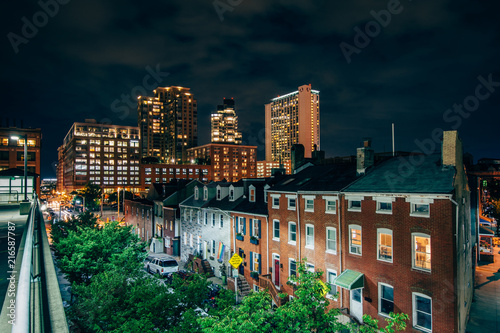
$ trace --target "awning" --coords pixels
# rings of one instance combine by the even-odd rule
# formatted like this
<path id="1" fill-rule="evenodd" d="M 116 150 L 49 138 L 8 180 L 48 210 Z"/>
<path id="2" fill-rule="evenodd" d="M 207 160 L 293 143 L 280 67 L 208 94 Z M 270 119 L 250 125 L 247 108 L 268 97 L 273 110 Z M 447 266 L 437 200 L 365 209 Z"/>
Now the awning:
<path id="1" fill-rule="evenodd" d="M 364 286 L 364 274 L 361 273 L 353 270 L 352 270 L 347 269 L 343 272 L 335 279 L 334 284 L 341 287 L 345 289 L 351 290 L 361 288 L 365 287 Z"/>

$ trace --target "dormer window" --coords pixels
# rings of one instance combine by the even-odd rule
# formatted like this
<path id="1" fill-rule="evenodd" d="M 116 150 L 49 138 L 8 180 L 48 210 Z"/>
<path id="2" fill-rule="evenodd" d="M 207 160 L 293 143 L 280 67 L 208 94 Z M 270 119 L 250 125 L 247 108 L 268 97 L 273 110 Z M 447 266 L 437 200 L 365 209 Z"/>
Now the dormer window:
<path id="1" fill-rule="evenodd" d="M 206 187 L 204 187 L 204 192 L 203 199 L 204 201 L 208 200 L 208 188 Z"/>
<path id="2" fill-rule="evenodd" d="M 252 185 L 249 190 L 249 201 L 251 202 L 255 202 L 255 189 Z"/>
<path id="3" fill-rule="evenodd" d="M 234 201 L 234 189 L 232 185 L 229 189 L 229 199 L 230 201 Z"/>
<path id="4" fill-rule="evenodd" d="M 221 200 L 221 189 L 219 185 L 217 188 L 217 200 Z"/>
<path id="5" fill-rule="evenodd" d="M 194 195 L 194 199 L 197 200 L 199 199 L 199 189 L 197 186 L 195 189 Z"/>
<path id="6" fill-rule="evenodd" d="M 264 187 L 264 202 L 266 203 L 268 202 L 267 197 L 267 192 L 270 187 L 267 183 Z"/>

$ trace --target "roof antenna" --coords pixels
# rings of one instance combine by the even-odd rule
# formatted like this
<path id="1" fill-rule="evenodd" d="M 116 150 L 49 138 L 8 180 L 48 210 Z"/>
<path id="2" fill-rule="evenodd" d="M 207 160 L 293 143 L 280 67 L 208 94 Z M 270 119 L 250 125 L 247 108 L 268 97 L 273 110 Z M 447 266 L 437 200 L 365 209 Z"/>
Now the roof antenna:
<path id="1" fill-rule="evenodd" d="M 392 146 L 393 158 L 395 155 L 395 137 L 394 132 L 395 134 L 395 127 L 393 122 L 392 125 Z"/>

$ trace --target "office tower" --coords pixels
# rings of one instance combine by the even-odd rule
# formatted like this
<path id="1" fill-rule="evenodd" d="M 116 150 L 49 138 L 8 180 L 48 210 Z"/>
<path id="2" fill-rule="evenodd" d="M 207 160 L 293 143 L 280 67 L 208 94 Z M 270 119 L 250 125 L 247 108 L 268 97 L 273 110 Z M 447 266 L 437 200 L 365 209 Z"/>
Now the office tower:
<path id="1" fill-rule="evenodd" d="M 93 119 L 87 119 L 83 122 L 74 123 L 65 138 L 63 144 L 59 149 L 60 161 L 63 160 L 62 166 L 63 187 L 67 193 L 82 188 L 88 181 L 101 186 L 107 192 L 115 191 L 119 187 L 135 193 L 140 188 L 139 175 L 139 162 L 140 158 L 139 145 L 139 128 L 131 126 L 122 126 L 107 124 L 102 124 Z"/>
<path id="2" fill-rule="evenodd" d="M 165 162 L 167 157 L 167 138 L 166 133 L 167 121 L 167 117 L 163 109 L 163 104 L 157 97 L 140 96 L 138 99 L 138 125 L 140 132 L 140 138 L 141 158 L 156 158 L 160 162 Z"/>
<path id="3" fill-rule="evenodd" d="M 223 105 L 217 105 L 217 113 L 211 114 L 211 143 L 226 143 L 241 144 L 242 140 L 241 132 L 238 132 L 238 117 L 236 116 L 234 99 L 228 99 L 224 98 Z"/>
<path id="4" fill-rule="evenodd" d="M 304 157 L 309 159 L 312 155 L 312 151 L 320 149 L 319 95 L 319 91 L 311 89 L 311 85 L 304 85 L 299 87 L 297 91 L 272 99 L 271 102 L 265 105 L 266 147 L 266 161 L 283 162 L 289 161 L 291 157 L 291 149 L 293 144 L 302 144 L 304 147 Z"/>
<path id="5" fill-rule="evenodd" d="M 138 125 L 140 129 L 141 145 L 141 158 L 153 157 L 157 158 L 159 163 L 182 163 L 187 161 L 186 150 L 197 145 L 197 101 L 190 92 L 190 88 L 173 86 L 171 87 L 159 87 L 154 90 L 154 97 L 139 97 L 138 106 Z"/>

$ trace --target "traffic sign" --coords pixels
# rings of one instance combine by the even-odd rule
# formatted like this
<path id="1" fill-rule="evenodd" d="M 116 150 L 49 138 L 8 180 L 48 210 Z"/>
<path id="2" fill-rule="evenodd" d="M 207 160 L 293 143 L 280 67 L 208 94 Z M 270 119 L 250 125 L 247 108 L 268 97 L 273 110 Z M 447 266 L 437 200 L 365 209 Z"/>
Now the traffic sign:
<path id="1" fill-rule="evenodd" d="M 327 286 L 323 281 L 319 280 L 320 286 L 321 284 L 322 291 L 321 295 L 324 297 L 328 292 L 328 288 Z"/>
<path id="2" fill-rule="evenodd" d="M 239 255 L 235 253 L 231 258 L 228 263 L 236 269 L 240 266 L 243 261 L 243 260 Z"/>

